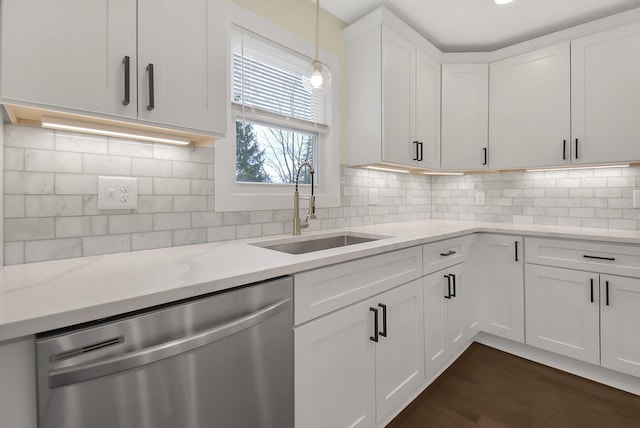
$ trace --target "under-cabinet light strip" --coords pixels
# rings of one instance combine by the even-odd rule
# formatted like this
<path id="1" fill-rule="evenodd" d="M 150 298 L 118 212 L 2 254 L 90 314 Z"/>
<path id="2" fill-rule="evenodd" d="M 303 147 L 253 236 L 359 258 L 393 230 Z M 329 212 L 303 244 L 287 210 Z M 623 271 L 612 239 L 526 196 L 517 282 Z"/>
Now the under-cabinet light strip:
<path id="1" fill-rule="evenodd" d="M 442 172 L 428 171 L 420 172 L 420 174 L 424 175 L 441 176 L 461 176 L 466 174 L 462 172 Z"/>
<path id="2" fill-rule="evenodd" d="M 373 166 L 367 166 L 364 168 L 368 169 L 380 171 L 390 172 L 401 173 L 410 173 L 410 171 L 406 170 L 390 168 Z"/>
<path id="3" fill-rule="evenodd" d="M 591 169 L 595 169 L 618 168 L 623 168 L 630 167 L 630 164 L 616 164 L 612 165 L 602 165 L 592 166 L 570 167 L 546 168 L 542 168 L 528 169 L 525 171 L 530 172 L 535 172 L 558 171 L 582 170 Z"/>
<path id="4" fill-rule="evenodd" d="M 161 134 L 157 134 L 149 132 L 139 131 L 101 124 L 92 124 L 83 122 L 64 119 L 43 117 L 40 125 L 45 128 L 70 131 L 88 133 L 113 137 L 128 138 L 138 140 L 168 144 L 185 145 L 190 144 L 190 140 L 186 138 L 182 138 L 177 136 L 168 136 Z"/>

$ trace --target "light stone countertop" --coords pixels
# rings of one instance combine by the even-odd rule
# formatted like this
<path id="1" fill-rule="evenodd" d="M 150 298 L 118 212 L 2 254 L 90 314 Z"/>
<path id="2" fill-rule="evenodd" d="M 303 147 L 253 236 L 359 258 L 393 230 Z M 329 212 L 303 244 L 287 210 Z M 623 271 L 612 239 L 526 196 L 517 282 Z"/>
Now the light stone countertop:
<path id="1" fill-rule="evenodd" d="M 601 229 L 555 226 L 436 220 L 371 225 L 320 231 L 307 234 L 319 235 L 346 231 L 390 236 L 392 238 L 300 255 L 291 255 L 247 244 L 254 242 L 278 240 L 286 236 L 278 236 L 176 247 L 28 264 L 4 267 L 0 273 L 0 342 L 49 330 L 107 317 L 246 284 L 399 249 L 478 232 L 489 232 L 634 244 L 640 244 L 640 231 Z"/>

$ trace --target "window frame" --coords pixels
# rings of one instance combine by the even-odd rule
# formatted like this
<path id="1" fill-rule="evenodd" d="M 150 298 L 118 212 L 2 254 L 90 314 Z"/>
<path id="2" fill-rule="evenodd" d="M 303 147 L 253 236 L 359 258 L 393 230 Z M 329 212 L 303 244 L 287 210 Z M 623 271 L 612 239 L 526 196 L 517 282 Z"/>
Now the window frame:
<path id="1" fill-rule="evenodd" d="M 227 110 L 228 131 L 226 137 L 217 141 L 214 146 L 215 212 L 292 209 L 294 184 L 262 183 L 248 183 L 236 182 L 236 147 L 235 122 L 240 113 L 230 99 Z M 336 207 L 340 206 L 340 128 L 339 106 L 340 98 L 339 57 L 321 48 L 318 58 L 328 65 L 332 71 L 332 83 L 328 103 L 328 132 L 319 130 L 316 150 L 319 181 L 315 187 L 317 208 Z M 308 57 L 314 50 L 313 43 L 254 13 L 237 4 L 230 4 L 227 34 L 231 34 L 233 24 L 246 29 L 278 44 Z M 266 116 L 262 116 L 258 110 L 245 105 L 245 116 L 246 120 L 265 122 Z M 229 35 L 227 46 L 227 88 L 230 93 L 232 81 L 231 66 L 232 55 Z M 266 122 L 273 126 L 286 126 L 296 129 L 295 119 L 288 125 L 284 125 L 286 118 Z M 300 185 L 302 194 L 310 193 L 310 185 Z"/>

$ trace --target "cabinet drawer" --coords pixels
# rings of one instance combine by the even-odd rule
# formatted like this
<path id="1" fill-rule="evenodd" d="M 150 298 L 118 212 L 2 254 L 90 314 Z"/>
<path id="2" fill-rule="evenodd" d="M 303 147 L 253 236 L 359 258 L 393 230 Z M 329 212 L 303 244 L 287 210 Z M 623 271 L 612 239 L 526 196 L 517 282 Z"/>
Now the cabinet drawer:
<path id="1" fill-rule="evenodd" d="M 304 272 L 294 275 L 294 316 L 296 325 L 349 305 L 422 276 L 422 248 L 418 246 L 410 248 Z"/>
<path id="2" fill-rule="evenodd" d="M 425 275 L 451 266 L 465 261 L 470 247 L 472 237 L 466 236 L 467 237 L 455 238 L 423 245 L 423 267 Z"/>
<path id="3" fill-rule="evenodd" d="M 525 259 L 527 263 L 531 263 L 575 269 L 622 275 L 625 276 L 640 277 L 640 246 L 630 245 L 556 239 L 532 238 L 525 238 Z"/>

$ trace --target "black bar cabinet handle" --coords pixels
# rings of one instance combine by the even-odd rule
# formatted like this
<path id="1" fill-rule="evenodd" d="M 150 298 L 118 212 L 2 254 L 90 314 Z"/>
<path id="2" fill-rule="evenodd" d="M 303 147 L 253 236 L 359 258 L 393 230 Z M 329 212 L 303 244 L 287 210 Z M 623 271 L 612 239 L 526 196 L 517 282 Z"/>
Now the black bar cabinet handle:
<path id="1" fill-rule="evenodd" d="M 374 314 L 374 335 L 369 337 L 371 341 L 378 342 L 379 340 L 378 334 L 379 336 L 378 327 L 378 309 L 376 308 L 370 307 L 370 312 L 371 310 Z"/>
<path id="2" fill-rule="evenodd" d="M 519 260 L 518 250 L 518 246 L 519 242 L 517 241 L 515 241 L 515 262 L 518 262 Z"/>
<path id="3" fill-rule="evenodd" d="M 456 254 L 456 252 L 452 250 L 451 250 L 446 253 L 440 253 L 440 256 L 446 257 Z"/>
<path id="4" fill-rule="evenodd" d="M 562 154 L 563 152 L 562 159 L 565 160 L 566 160 L 566 140 L 563 140 L 563 150 Z"/>
<path id="5" fill-rule="evenodd" d="M 605 300 L 606 306 L 609 306 L 610 302 L 609 301 L 609 281 L 605 281 Z"/>
<path id="6" fill-rule="evenodd" d="M 449 294 L 452 296 L 450 297 L 456 297 L 456 275 L 452 274 L 449 275 L 451 279 L 453 292 Z"/>
<path id="7" fill-rule="evenodd" d="M 379 307 L 382 308 L 382 324 L 383 324 L 382 328 L 382 332 L 379 332 L 379 335 L 383 337 L 387 337 L 387 306 L 384 304 L 378 304 Z"/>
<path id="8" fill-rule="evenodd" d="M 578 146 L 579 148 L 579 141 L 577 137 L 575 140 L 575 159 L 578 159 L 579 157 L 579 151 Z"/>
<path id="9" fill-rule="evenodd" d="M 126 106 L 130 104 L 130 56 L 124 56 L 123 62 L 124 66 L 124 98 L 122 104 Z"/>
<path id="10" fill-rule="evenodd" d="M 597 256 L 583 255 L 583 258 L 591 259 L 604 260 L 611 261 L 615 261 L 615 258 L 613 257 L 603 257 Z"/>
<path id="11" fill-rule="evenodd" d="M 154 95 L 154 66 L 151 62 L 149 65 L 148 63 L 147 69 L 149 76 L 149 103 L 147 107 L 147 110 L 152 110 L 155 108 Z"/>
<path id="12" fill-rule="evenodd" d="M 415 147 L 415 155 L 413 158 L 414 161 L 418 161 L 419 159 L 419 141 L 415 140 L 417 141 L 413 141 L 413 143 Z"/>
<path id="13" fill-rule="evenodd" d="M 423 161 L 423 142 L 419 142 L 418 144 L 419 148 L 419 157 L 418 161 Z"/>
<path id="14" fill-rule="evenodd" d="M 594 303 L 594 280 L 592 277 L 590 280 L 590 302 L 593 303 Z"/>
<path id="15" fill-rule="evenodd" d="M 448 290 L 448 294 L 443 297 L 450 300 L 452 296 L 451 291 L 451 280 L 449 275 L 444 275 L 444 278 L 447 278 Z"/>
<path id="16" fill-rule="evenodd" d="M 488 150 L 486 147 L 482 149 L 483 151 L 483 162 L 482 166 L 487 165 L 487 154 Z"/>

